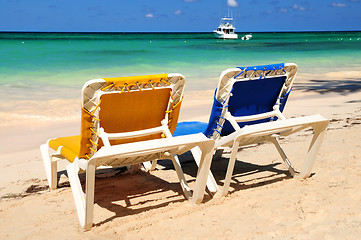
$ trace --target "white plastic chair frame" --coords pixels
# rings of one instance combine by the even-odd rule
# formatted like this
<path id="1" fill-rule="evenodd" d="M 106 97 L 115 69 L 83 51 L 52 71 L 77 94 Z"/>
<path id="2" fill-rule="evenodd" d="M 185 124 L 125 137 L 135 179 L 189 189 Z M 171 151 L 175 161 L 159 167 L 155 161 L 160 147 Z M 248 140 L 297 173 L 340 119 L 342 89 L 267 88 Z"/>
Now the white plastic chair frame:
<path id="1" fill-rule="evenodd" d="M 104 164 L 108 165 L 109 161 L 118 162 L 115 166 L 125 166 L 129 165 L 129 159 L 137 159 L 133 164 L 141 163 L 145 161 L 168 159 L 172 160 L 184 194 L 191 204 L 196 204 L 201 202 L 203 198 L 205 190 L 207 178 L 212 160 L 212 150 L 214 145 L 214 141 L 207 138 L 202 134 L 192 134 L 194 135 L 166 138 L 139 142 L 109 146 L 104 146 L 88 160 L 83 159 L 79 159 L 70 164 L 66 167 L 68 174 L 79 219 L 81 225 L 84 230 L 90 230 L 92 226 L 93 222 L 94 189 L 95 183 L 95 168 Z M 193 194 L 192 194 L 182 171 L 180 163 L 176 160 L 175 155 L 183 153 L 195 147 L 201 148 L 202 153 L 201 160 L 198 171 L 194 188 Z M 86 171 L 86 182 L 85 193 L 83 192 L 78 175 L 80 170 Z M 126 160 L 124 164 L 120 164 L 121 160 Z"/>
<path id="2" fill-rule="evenodd" d="M 212 158 L 212 151 L 214 144 L 214 140 L 209 139 L 202 134 L 195 134 L 177 137 L 173 137 L 168 127 L 168 121 L 167 116 L 162 122 L 161 126 L 155 128 L 132 132 L 122 133 L 107 133 L 97 125 L 98 129 L 99 137 L 103 140 L 104 146 L 94 153 L 89 159 L 77 158 L 66 166 L 79 220 L 81 225 L 84 230 L 90 230 L 92 226 L 93 222 L 94 190 L 95 182 L 95 169 L 101 166 L 125 166 L 132 165 L 154 160 L 168 159 L 172 160 L 183 191 L 186 199 L 192 204 L 196 204 L 201 202 L 203 198 Z M 193 195 L 184 176 L 181 166 L 176 155 L 181 154 L 195 147 L 200 148 L 202 153 L 193 193 Z M 57 187 L 57 159 L 63 158 L 60 154 L 61 146 L 54 154 L 49 154 L 49 142 L 40 146 L 49 186 L 52 190 Z M 103 79 L 92 80 L 85 84 L 83 88 L 83 105 L 89 105 L 91 109 L 96 109 L 101 93 L 100 89 L 104 88 L 104 80 Z M 185 78 L 180 74 L 169 74 L 168 79 L 173 85 L 173 101 L 180 101 L 183 93 L 183 89 Z M 111 146 L 109 140 L 120 139 L 149 135 L 156 133 L 163 133 L 166 138 L 115 145 Z M 78 174 L 81 170 L 86 172 L 86 180 L 85 193 L 83 192 Z M 183 81 L 181 85 L 177 83 Z"/>
<path id="3" fill-rule="evenodd" d="M 262 142 L 269 142 L 274 144 L 292 176 L 299 179 L 303 179 L 309 177 L 316 158 L 316 156 L 321 145 L 328 125 L 328 120 L 318 114 L 316 115 L 296 118 L 282 119 L 276 121 L 246 126 L 225 137 L 222 138 L 216 143 L 215 148 L 227 146 L 231 146 L 231 156 L 228 165 L 226 176 L 221 194 L 223 196 L 227 195 L 236 158 L 239 147 L 241 147 Z M 309 146 L 303 166 L 300 171 L 295 170 L 292 164 L 281 147 L 278 140 L 280 137 L 284 137 L 310 127 L 313 129 L 313 136 Z"/>
<path id="4" fill-rule="evenodd" d="M 309 177 L 316 158 L 317 153 L 322 143 L 329 121 L 325 118 L 318 114 L 310 116 L 287 119 L 280 110 L 279 102 L 273 106 L 273 111 L 267 113 L 240 117 L 235 117 L 229 112 L 227 107 L 222 109 L 222 116 L 230 122 L 235 131 L 227 136 L 221 137 L 219 133 L 225 120 L 220 119 L 218 129 L 213 134 L 211 138 L 216 140 L 214 150 L 216 154 L 215 158 L 219 158 L 222 154 L 224 148 L 231 147 L 231 155 L 222 189 L 219 188 L 211 172 L 207 181 L 207 187 L 210 192 L 214 194 L 219 193 L 223 196 L 227 195 L 229 190 L 230 180 L 232 175 L 237 154 L 239 148 L 245 146 L 262 142 L 268 142 L 273 143 L 287 167 L 291 175 L 296 178 L 301 179 Z M 304 165 L 300 171 L 295 170 L 292 164 L 281 147 L 278 141 L 279 137 L 288 136 L 306 128 L 313 128 L 313 137 L 308 149 Z M 233 85 L 236 81 L 246 81 L 258 79 L 264 71 L 254 71 L 250 69 L 239 75 L 243 71 L 237 67 L 232 69 L 228 69 L 222 72 L 217 90 L 216 97 L 219 102 L 223 102 L 224 106 L 227 106 Z M 282 69 L 277 69 L 269 75 L 273 76 L 286 76 L 286 82 L 279 95 L 278 102 L 287 93 L 291 90 L 298 68 L 296 64 L 292 63 L 285 63 L 286 74 Z M 240 128 L 237 122 L 245 122 L 268 118 L 272 118 L 277 117 L 276 121 L 251 125 Z M 191 151 L 197 164 L 200 158 L 200 150 L 196 148 Z"/>

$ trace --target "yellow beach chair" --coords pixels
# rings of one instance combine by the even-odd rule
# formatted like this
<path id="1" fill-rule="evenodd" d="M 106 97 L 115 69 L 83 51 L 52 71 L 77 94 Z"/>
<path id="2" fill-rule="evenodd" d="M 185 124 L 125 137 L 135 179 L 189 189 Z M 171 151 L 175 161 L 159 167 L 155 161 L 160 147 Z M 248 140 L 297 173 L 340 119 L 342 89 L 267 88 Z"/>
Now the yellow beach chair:
<path id="1" fill-rule="evenodd" d="M 176 126 L 183 96 L 185 78 L 180 74 L 162 74 L 145 76 L 95 79 L 85 83 L 82 90 L 81 130 L 80 136 L 63 137 L 49 140 L 40 147 L 50 188 L 53 189 L 57 187 L 57 160 L 61 158 L 70 161 L 66 168 L 74 198 L 80 223 L 84 230 L 91 229 L 93 221 L 94 189 L 96 168 L 100 166 L 110 166 L 114 167 L 134 165 L 160 159 L 168 159 L 172 160 L 185 196 L 193 204 L 201 202 L 203 198 L 211 161 L 214 141 L 209 139 L 202 134 L 195 134 L 176 137 L 171 137 Z M 185 152 L 195 147 L 199 147 L 202 151 L 201 162 L 197 176 L 193 194 L 187 184 L 179 162 L 173 155 Z M 86 178 L 85 195 L 82 189 L 78 175 L 79 171 L 86 171 Z"/>

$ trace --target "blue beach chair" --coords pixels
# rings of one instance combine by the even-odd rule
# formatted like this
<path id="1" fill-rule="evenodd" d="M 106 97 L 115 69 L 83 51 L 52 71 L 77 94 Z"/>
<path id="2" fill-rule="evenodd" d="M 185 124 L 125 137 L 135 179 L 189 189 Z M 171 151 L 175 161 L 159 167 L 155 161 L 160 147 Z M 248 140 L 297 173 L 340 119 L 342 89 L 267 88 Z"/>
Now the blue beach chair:
<path id="1" fill-rule="evenodd" d="M 207 137 L 215 140 L 215 146 L 214 150 L 218 150 L 216 155 L 222 154 L 224 147 L 231 147 L 231 155 L 223 188 L 222 190 L 219 189 L 211 172 L 206 185 L 211 193 L 221 192 L 223 195 L 227 195 L 230 182 L 233 171 L 237 153 L 239 147 L 245 146 L 262 142 L 270 142 L 274 144 L 282 158 L 286 164 L 291 175 L 297 178 L 307 178 L 310 174 L 316 155 L 321 144 L 329 121 L 320 115 L 315 115 L 303 117 L 287 119 L 282 113 L 291 90 L 298 68 L 296 64 L 291 63 L 235 68 L 224 70 L 220 77 L 218 88 L 216 90 L 211 115 L 208 123 L 196 122 L 179 122 L 173 136 L 203 132 Z M 278 139 L 281 137 L 287 136 L 309 127 L 313 129 L 314 134 L 308 150 L 305 162 L 301 171 L 297 171 L 293 166 L 285 154 L 280 145 Z M 196 149 L 192 149 L 192 154 L 198 164 L 200 157 L 200 151 Z"/>

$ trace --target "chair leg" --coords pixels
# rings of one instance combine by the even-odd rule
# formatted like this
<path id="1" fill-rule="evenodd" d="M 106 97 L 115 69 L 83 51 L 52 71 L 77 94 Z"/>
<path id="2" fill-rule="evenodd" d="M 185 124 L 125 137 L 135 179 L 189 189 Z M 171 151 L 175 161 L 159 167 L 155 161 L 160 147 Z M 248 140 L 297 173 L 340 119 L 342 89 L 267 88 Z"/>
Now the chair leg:
<path id="1" fill-rule="evenodd" d="M 226 196 L 227 195 L 229 190 L 230 182 L 233 172 L 235 164 L 236 158 L 238 151 L 239 143 L 238 141 L 234 141 L 233 147 L 229 161 L 227 169 L 227 171 L 223 187 L 222 192 L 222 196 Z"/>
<path id="2" fill-rule="evenodd" d="M 154 171 L 156 168 L 157 164 L 157 160 L 153 160 L 155 161 L 152 161 L 151 169 L 149 170 Z"/>
<path id="3" fill-rule="evenodd" d="M 94 193 L 95 173 L 95 166 L 89 160 L 88 166 L 86 172 L 86 191 L 85 196 L 80 182 L 78 174 L 79 172 L 79 168 L 75 162 L 67 165 L 66 167 L 70 183 L 77 211 L 77 212 L 81 227 L 86 231 L 91 229 L 93 222 Z"/>
<path id="4" fill-rule="evenodd" d="M 49 188 L 53 190 L 57 188 L 57 160 L 54 160 L 54 157 L 50 157 L 49 154 L 49 148 L 48 144 L 42 144 L 40 147 L 41 154 L 43 159 L 43 163 L 45 168 L 47 178 L 49 186 Z"/>
<path id="5" fill-rule="evenodd" d="M 144 168 L 145 168 L 146 171 L 154 171 L 156 168 L 157 164 L 157 160 L 154 160 L 150 162 L 148 161 L 149 162 L 144 162 L 142 163 Z"/>
<path id="6" fill-rule="evenodd" d="M 312 139 L 307 152 L 306 158 L 302 167 L 301 171 L 297 172 L 294 168 L 281 147 L 277 139 L 272 137 L 271 141 L 275 146 L 288 168 L 289 171 L 294 178 L 303 179 L 304 179 L 310 176 L 318 151 L 323 141 L 324 137 L 328 124 L 328 122 L 324 121 L 326 122 L 320 122 L 312 124 L 311 127 L 313 128 L 314 132 Z"/>
<path id="7" fill-rule="evenodd" d="M 199 147 L 202 153 L 198 166 L 197 176 L 194 189 L 192 198 L 190 199 L 191 204 L 197 204 L 202 202 L 205 191 L 205 190 L 207 183 L 208 177 L 211 173 L 210 170 L 213 154 L 214 142 L 213 140 L 211 141 L 203 142 L 203 143 L 199 145 Z"/>
<path id="8" fill-rule="evenodd" d="M 213 157 L 214 160 L 220 160 L 223 154 L 224 150 L 225 149 L 217 149 Z"/>
<path id="9" fill-rule="evenodd" d="M 192 195 L 191 191 L 188 185 L 186 180 L 182 169 L 181 166 L 178 156 L 174 155 L 169 156 L 169 157 L 172 161 L 174 166 L 183 191 L 185 196 L 187 200 L 191 199 Z"/>
<path id="10" fill-rule="evenodd" d="M 211 171 L 210 171 L 208 176 L 207 183 L 207 187 L 209 191 L 213 194 L 214 194 L 220 191 L 217 184 Z M 194 158 L 197 165 L 198 165 L 199 167 L 200 163 L 202 152 L 199 147 L 194 147 L 196 148 L 191 149 L 191 152 Z M 222 151 L 223 153 L 223 150 Z"/>
<path id="11" fill-rule="evenodd" d="M 270 140 L 274 145 L 279 153 L 284 162 L 287 166 L 288 167 L 288 171 L 290 172 L 292 176 L 296 176 L 298 173 L 294 168 L 292 164 L 287 157 L 280 144 L 279 143 L 277 138 L 276 137 L 272 137 L 272 139 Z"/>
<path id="12" fill-rule="evenodd" d="M 201 153 L 199 161 L 198 168 L 195 185 L 193 192 L 193 195 L 187 183 L 178 158 L 175 154 L 168 157 L 172 160 L 184 194 L 191 204 L 196 204 L 200 203 L 203 199 L 207 182 L 208 176 L 210 173 L 210 169 L 212 158 L 213 153 L 214 141 L 203 142 L 199 147 L 199 150 Z"/>
<path id="13" fill-rule="evenodd" d="M 302 179 L 307 178 L 310 174 L 315 161 L 316 157 L 324 138 L 328 124 L 328 122 L 320 122 L 312 125 L 314 132 L 314 134 L 310 144 L 304 166 L 300 173 L 295 176 L 297 178 Z"/>
<path id="14" fill-rule="evenodd" d="M 95 179 L 95 169 L 96 169 L 95 165 L 93 161 L 89 161 L 86 173 L 86 182 L 85 209 L 85 223 L 84 230 L 89 230 L 92 228 L 93 222 L 94 199 Z"/>
<path id="15" fill-rule="evenodd" d="M 135 165 L 131 165 L 127 166 L 127 169 L 130 174 L 133 175 L 137 173 L 140 167 L 140 164 L 133 164 Z"/>

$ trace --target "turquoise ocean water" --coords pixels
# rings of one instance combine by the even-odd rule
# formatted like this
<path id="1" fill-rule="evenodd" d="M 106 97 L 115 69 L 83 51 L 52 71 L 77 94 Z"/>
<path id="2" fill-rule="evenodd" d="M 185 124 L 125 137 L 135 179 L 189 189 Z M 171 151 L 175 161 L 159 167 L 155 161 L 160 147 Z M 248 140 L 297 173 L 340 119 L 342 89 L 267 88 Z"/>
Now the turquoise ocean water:
<path id="1" fill-rule="evenodd" d="M 95 78 L 176 72 L 182 73 L 187 79 L 186 91 L 215 89 L 220 71 L 232 67 L 285 62 L 294 62 L 298 64 L 300 73 L 322 73 L 342 71 L 361 71 L 361 32 L 304 32 L 300 33 L 254 33 L 251 41 L 233 40 L 216 40 L 211 33 L 0 33 L 0 101 L 6 101 L 24 99 L 48 100 L 58 98 L 76 98 L 80 92 L 80 88 L 85 81 Z"/>

